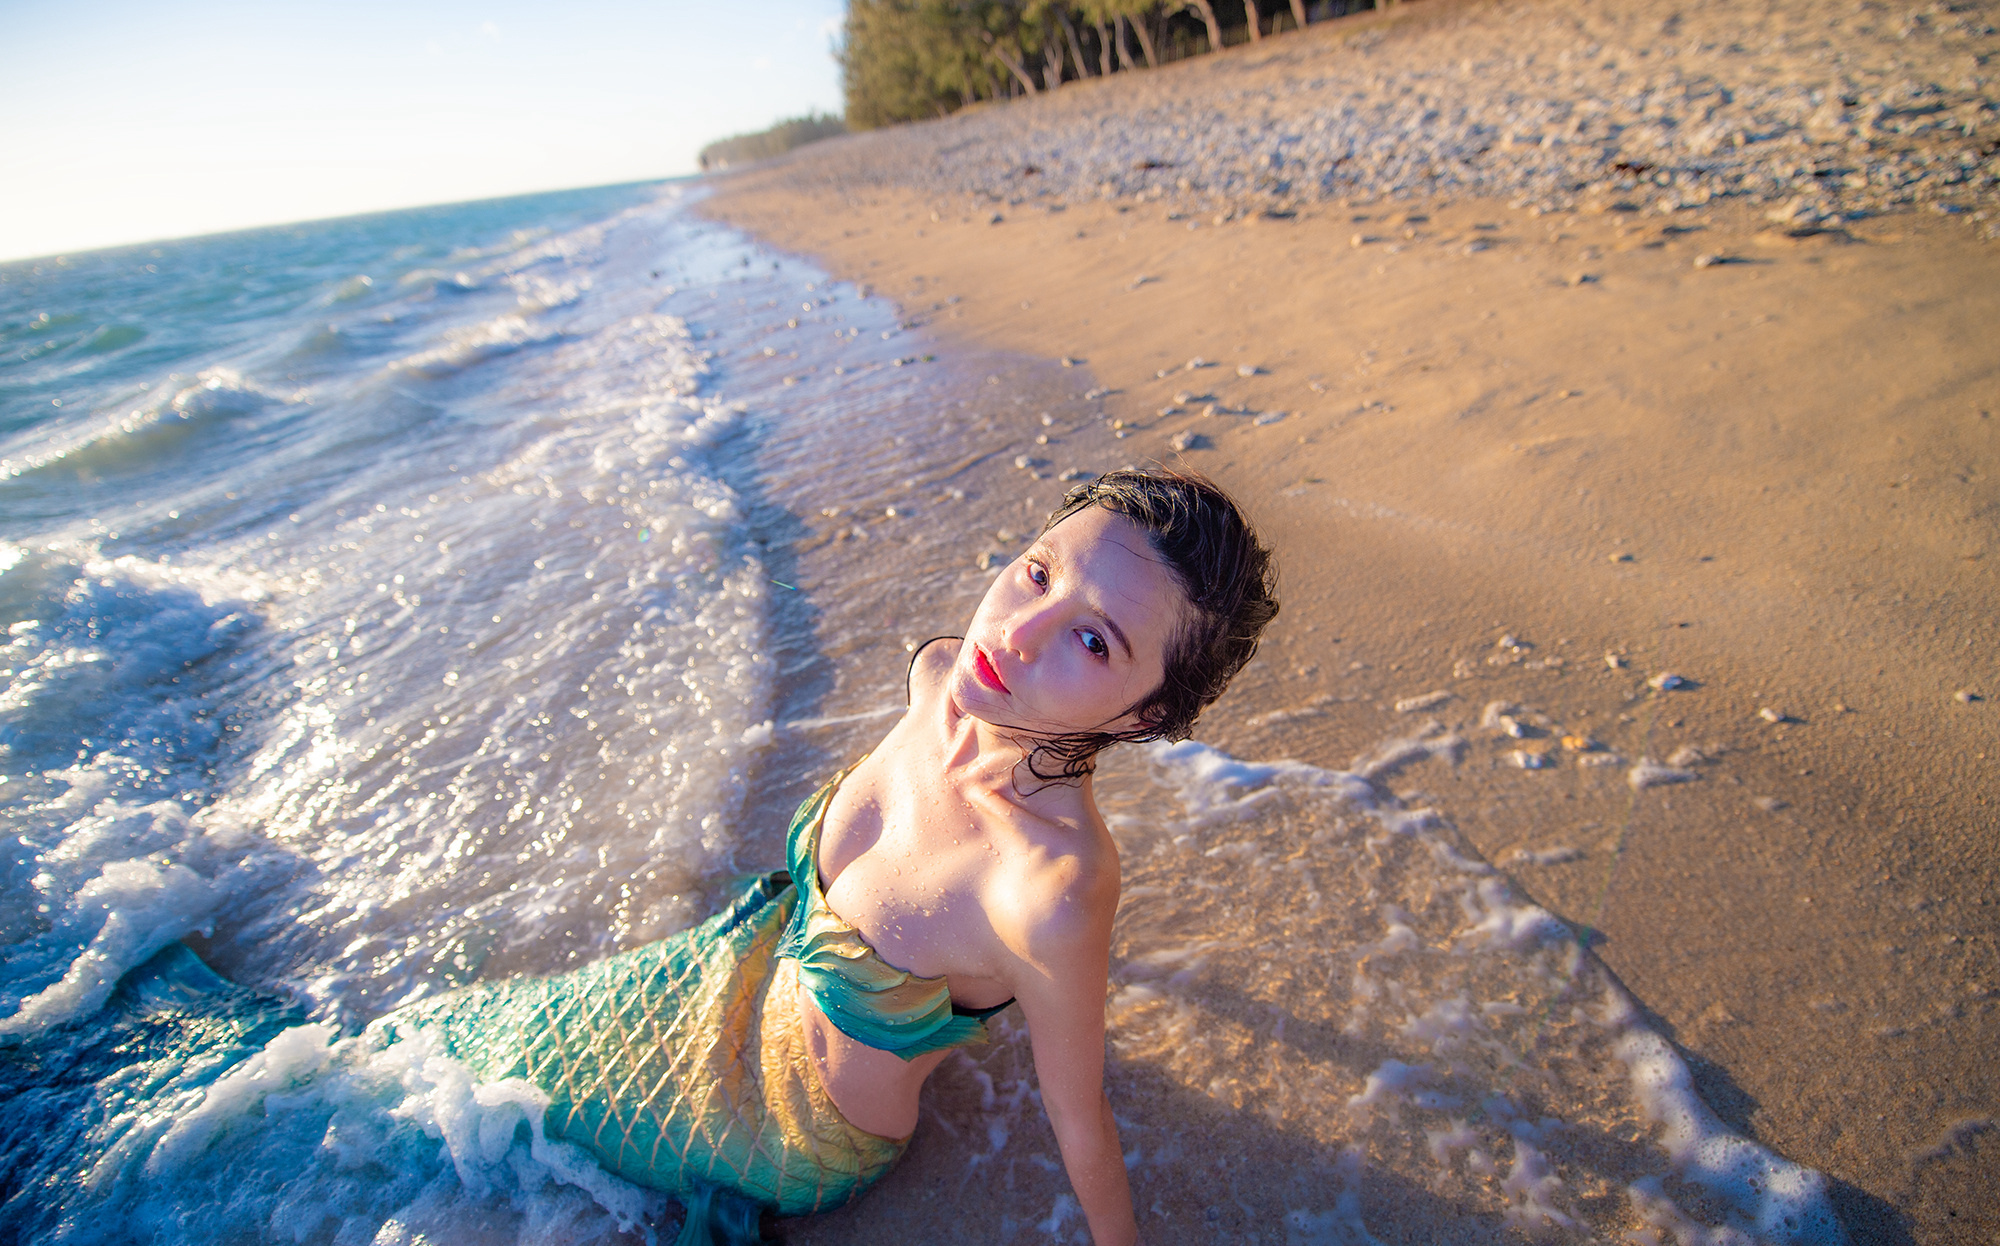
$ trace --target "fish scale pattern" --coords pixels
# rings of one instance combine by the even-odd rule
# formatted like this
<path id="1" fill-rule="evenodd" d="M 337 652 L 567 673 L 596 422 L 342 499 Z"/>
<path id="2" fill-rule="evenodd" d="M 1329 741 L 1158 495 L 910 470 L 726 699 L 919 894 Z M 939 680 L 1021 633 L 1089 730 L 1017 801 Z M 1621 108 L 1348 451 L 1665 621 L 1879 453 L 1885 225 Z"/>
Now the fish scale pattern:
<path id="1" fill-rule="evenodd" d="M 412 1006 L 392 1018 L 395 1025 L 425 1031 L 484 1080 L 524 1078 L 550 1096 L 543 1124 L 548 1135 L 585 1148 L 620 1177 L 691 1200 L 717 1189 L 731 1190 L 785 1215 L 809 1214 L 840 1205 L 890 1169 L 907 1144 L 857 1129 L 842 1116 L 815 1076 L 798 1010 L 797 962 L 775 954 L 799 896 L 786 872 L 752 879 L 727 909 L 684 933 L 554 979 L 517 979 L 476 987 Z"/>

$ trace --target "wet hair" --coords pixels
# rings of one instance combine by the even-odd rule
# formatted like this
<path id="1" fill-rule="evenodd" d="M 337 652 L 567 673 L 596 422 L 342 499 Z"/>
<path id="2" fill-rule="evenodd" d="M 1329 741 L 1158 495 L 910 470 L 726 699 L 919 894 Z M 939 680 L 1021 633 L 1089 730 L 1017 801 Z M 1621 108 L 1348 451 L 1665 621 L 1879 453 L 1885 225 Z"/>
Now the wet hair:
<path id="1" fill-rule="evenodd" d="M 1029 772 L 1046 783 L 1076 780 L 1093 771 L 1096 754 L 1113 743 L 1186 739 L 1200 714 L 1254 656 L 1262 630 L 1278 612 L 1274 561 L 1232 499 L 1213 483 L 1198 475 L 1170 470 L 1120 470 L 1073 488 L 1043 525 L 1043 534 L 1088 507 L 1099 507 L 1125 517 L 1146 532 L 1153 551 L 1172 571 L 1187 601 L 1183 617 L 1167 644 L 1162 684 L 1126 711 L 1139 725 L 1120 731 L 1101 730 L 1035 737 L 1026 757 Z"/>

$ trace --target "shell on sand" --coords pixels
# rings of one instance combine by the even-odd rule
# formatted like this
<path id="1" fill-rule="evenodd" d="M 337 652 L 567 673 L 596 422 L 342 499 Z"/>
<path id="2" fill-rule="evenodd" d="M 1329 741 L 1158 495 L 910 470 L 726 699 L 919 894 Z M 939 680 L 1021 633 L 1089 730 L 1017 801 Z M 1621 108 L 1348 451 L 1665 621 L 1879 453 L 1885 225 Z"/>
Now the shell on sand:
<path id="1" fill-rule="evenodd" d="M 1635 790 L 1695 781 L 1700 776 L 1690 769 L 1665 764 L 1651 758 L 1642 758 L 1628 770 L 1628 783 Z"/>
<path id="2" fill-rule="evenodd" d="M 1453 699 L 1453 694 L 1446 690 L 1436 690 L 1431 692 L 1397 700 L 1394 704 L 1395 711 L 1399 713 L 1408 713 L 1432 709 Z"/>

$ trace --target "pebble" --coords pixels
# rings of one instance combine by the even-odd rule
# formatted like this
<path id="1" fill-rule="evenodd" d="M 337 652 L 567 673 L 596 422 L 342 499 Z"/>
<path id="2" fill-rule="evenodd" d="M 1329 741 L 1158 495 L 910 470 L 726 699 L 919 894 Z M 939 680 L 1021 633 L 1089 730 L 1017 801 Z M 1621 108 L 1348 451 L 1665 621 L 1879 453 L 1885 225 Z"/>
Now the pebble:
<path id="1" fill-rule="evenodd" d="M 1260 374 L 1263 370 L 1256 365 L 1246 363 L 1238 366 L 1236 370 L 1238 376 L 1247 378 Z"/>
<path id="2" fill-rule="evenodd" d="M 993 212 L 990 216 L 988 221 L 989 225 L 997 225 L 1003 222 L 1005 218 L 1000 212 Z"/>
<path id="3" fill-rule="evenodd" d="M 1702 750 L 1687 744 L 1675 750 L 1667 759 L 1667 764 L 1677 767 L 1687 767 L 1703 763 L 1710 759 Z"/>
<path id="4" fill-rule="evenodd" d="M 1769 706 L 1758 709 L 1757 716 L 1769 724 L 1781 724 L 1791 721 L 1790 716 L 1781 710 Z"/>
<path id="5" fill-rule="evenodd" d="M 1752 801 L 1757 808 L 1766 812 L 1775 812 L 1788 807 L 1788 802 L 1776 797 L 1766 796 L 1759 796 Z"/>
<path id="6" fill-rule="evenodd" d="M 1687 685 L 1688 681 L 1684 677 L 1672 672 L 1660 672 L 1647 680 L 1647 686 L 1657 691 L 1666 691 L 1679 689 Z"/>
<path id="7" fill-rule="evenodd" d="M 1094 478 L 1094 473 L 1078 468 L 1066 470 L 1058 475 L 1057 479 L 1062 482 L 1075 482 Z"/>
<path id="8" fill-rule="evenodd" d="M 1970 689 L 1960 689 L 1953 694 L 1956 701 L 1962 704 L 1970 704 L 1984 700 L 1980 694 Z"/>
<path id="9" fill-rule="evenodd" d="M 940 196 L 1022 197 L 1021 167 L 1037 165 L 1033 198 L 1038 207 L 1099 201 L 1224 222 L 1391 195 L 1505 198 L 1527 212 L 1610 205 L 1663 215 L 1725 198 L 1772 205 L 1777 223 L 1796 232 L 1828 228 L 1854 217 L 1926 206 L 1957 221 L 1992 203 L 1991 87 L 1981 66 L 2000 49 L 1987 4 L 1923 4 L 1906 23 L 1874 5 L 1773 0 L 1753 13 L 1738 5 L 1679 6 L 1670 21 L 1639 20 L 1646 6 L 1542 3 L 1464 8 L 1449 20 L 1323 39 L 1285 39 L 1278 63 L 1194 62 L 1191 73 L 1119 73 L 1099 88 L 986 105 L 931 122 L 877 129 L 794 159 L 784 172 L 802 185 L 904 186 Z M 1496 136 L 1510 136 L 1504 160 L 1491 156 Z"/>
<path id="10" fill-rule="evenodd" d="M 1485 239 L 1476 239 L 1463 246 L 1463 252 L 1468 255 L 1475 254 L 1488 250 L 1490 245 Z"/>
<path id="11" fill-rule="evenodd" d="M 1574 287 L 1599 282 L 1599 275 L 1588 272 L 1575 272 L 1568 279 L 1568 284 Z"/>
<path id="12" fill-rule="evenodd" d="M 1529 750 L 1514 750 L 1509 755 L 1512 762 L 1516 767 L 1526 770 L 1538 770 L 1548 768 L 1550 764 L 1549 759 L 1542 753 Z"/>
<path id="13" fill-rule="evenodd" d="M 1625 668 L 1626 662 L 1623 656 L 1612 652 L 1605 652 L 1604 661 L 1608 669 L 1617 670 Z"/>
<path id="14" fill-rule="evenodd" d="M 1063 356 L 1059 359 L 1062 367 L 1071 368 L 1079 365 L 1082 361 L 1076 358 L 1068 356 Z"/>
<path id="15" fill-rule="evenodd" d="M 1628 770 L 1628 784 L 1635 790 L 1694 781 L 1701 777 L 1692 770 L 1664 764 L 1649 758 L 1643 758 Z"/>
<path id="16" fill-rule="evenodd" d="M 1620 552 L 1609 555 L 1609 561 L 1613 563 L 1628 563 L 1634 561 L 1633 555 L 1625 552 Z"/>
<path id="17" fill-rule="evenodd" d="M 1693 262 L 1693 268 L 1701 269 L 1724 264 L 1729 262 L 1726 258 L 1720 255 L 1711 253 L 1706 253 L 1698 256 Z"/>
<path id="18" fill-rule="evenodd" d="M 1540 850 L 1517 849 L 1507 857 L 1506 863 L 1543 866 L 1563 864 L 1583 859 L 1585 855 L 1583 851 L 1570 846 L 1558 846 Z"/>
<path id="19" fill-rule="evenodd" d="M 1177 453 L 1209 448 L 1212 443 L 1204 435 L 1189 430 L 1175 434 L 1168 442 L 1169 448 Z"/>
<path id="20" fill-rule="evenodd" d="M 1273 424 L 1281 421 L 1287 416 L 1288 412 L 1280 410 L 1278 411 L 1266 411 L 1255 416 L 1253 423 L 1260 426 Z"/>
<path id="21" fill-rule="evenodd" d="M 1454 694 L 1445 690 L 1435 690 L 1428 693 L 1398 700 L 1394 704 L 1395 711 L 1399 713 L 1408 713 L 1429 710 L 1446 703 L 1453 699 Z"/>

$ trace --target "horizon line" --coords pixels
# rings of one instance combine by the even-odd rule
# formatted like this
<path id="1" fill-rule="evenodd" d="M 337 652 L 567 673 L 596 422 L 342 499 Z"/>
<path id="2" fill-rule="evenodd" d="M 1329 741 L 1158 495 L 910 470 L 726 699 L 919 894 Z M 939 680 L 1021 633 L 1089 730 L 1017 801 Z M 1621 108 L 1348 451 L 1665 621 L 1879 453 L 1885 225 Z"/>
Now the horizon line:
<path id="1" fill-rule="evenodd" d="M 219 239 L 271 230 L 358 220 L 426 209 L 460 207 L 547 195 L 704 180 L 710 173 L 698 170 L 689 173 L 579 186 L 556 187 L 464 199 L 414 203 L 327 216 L 283 220 L 197 233 L 172 235 L 108 243 L 102 245 L 18 256 L 0 256 L 0 271 L 17 266 L 155 246 L 168 243 L 184 243 Z"/>

